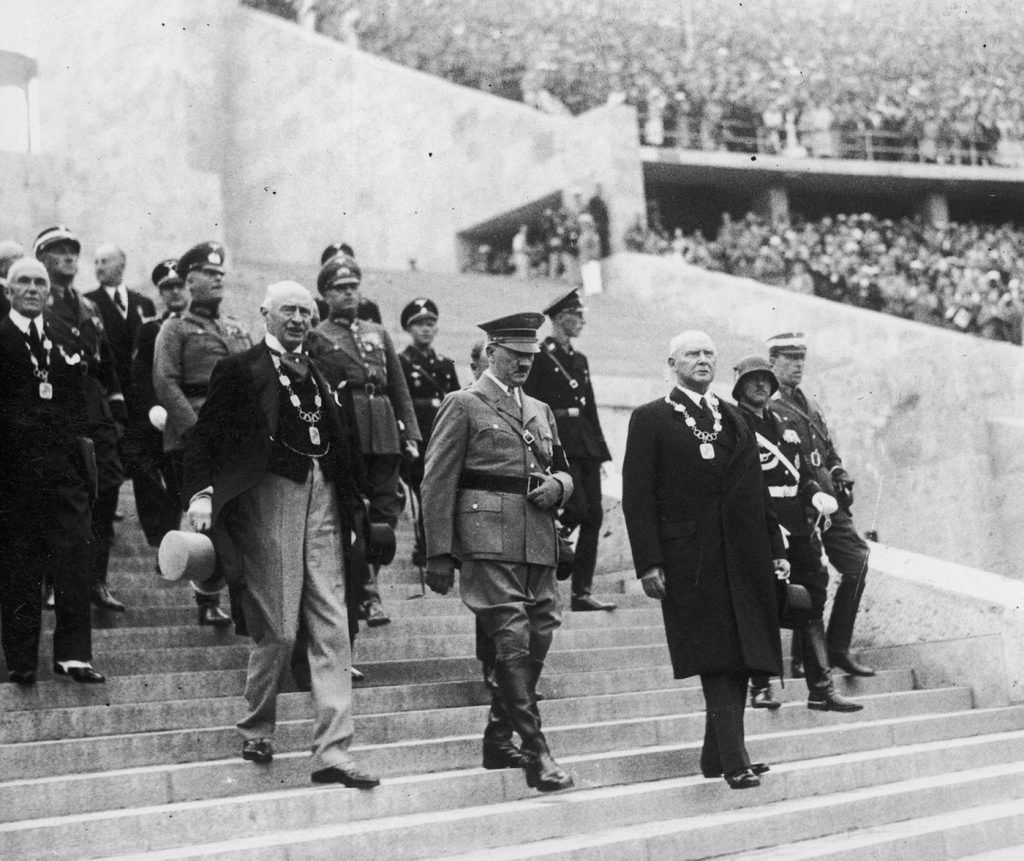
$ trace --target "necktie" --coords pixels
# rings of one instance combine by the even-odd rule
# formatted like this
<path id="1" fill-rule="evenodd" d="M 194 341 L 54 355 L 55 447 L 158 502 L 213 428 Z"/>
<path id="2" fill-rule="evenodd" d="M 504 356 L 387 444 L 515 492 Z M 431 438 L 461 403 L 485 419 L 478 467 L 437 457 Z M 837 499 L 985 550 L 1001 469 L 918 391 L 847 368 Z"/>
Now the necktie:
<path id="1" fill-rule="evenodd" d="M 714 419 L 713 415 L 711 412 L 706 398 L 702 397 L 699 402 L 699 407 L 703 417 L 709 424 L 714 424 Z"/>
<path id="2" fill-rule="evenodd" d="M 122 317 L 127 317 L 127 308 L 122 298 L 120 290 L 116 290 L 114 294 L 114 300 L 115 304 L 121 313 Z"/>
<path id="3" fill-rule="evenodd" d="M 31 350 L 38 362 L 41 368 L 46 367 L 46 357 L 41 339 L 35 321 L 30 321 L 27 334 L 28 342 Z"/>
<path id="4" fill-rule="evenodd" d="M 281 365 L 286 369 L 286 371 L 300 382 L 305 381 L 309 374 L 309 364 L 308 359 L 304 354 L 292 353 L 285 353 L 280 356 Z"/>

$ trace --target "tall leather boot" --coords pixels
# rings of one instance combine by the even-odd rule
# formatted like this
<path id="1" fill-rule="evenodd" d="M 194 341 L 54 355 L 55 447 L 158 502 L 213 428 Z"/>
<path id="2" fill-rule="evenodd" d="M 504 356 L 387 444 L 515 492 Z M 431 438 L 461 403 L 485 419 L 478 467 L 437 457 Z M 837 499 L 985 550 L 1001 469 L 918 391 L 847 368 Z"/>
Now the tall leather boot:
<path id="1" fill-rule="evenodd" d="M 805 679 L 808 689 L 808 708 L 814 710 L 844 712 L 854 712 L 863 709 L 863 705 L 847 699 L 835 691 L 828 662 L 824 626 L 823 620 L 819 619 L 807 622 L 802 626 Z"/>
<path id="2" fill-rule="evenodd" d="M 544 792 L 566 789 L 573 786 L 573 779 L 554 761 L 541 730 L 536 703 L 531 692 L 531 681 L 534 671 L 538 671 L 536 665 L 532 666 L 527 655 L 499 661 L 495 665 L 495 676 L 502 694 L 510 721 L 523 740 L 522 752 L 528 757 L 528 763 L 524 768 L 526 779 L 529 786 Z"/>
<path id="3" fill-rule="evenodd" d="M 803 678 L 805 674 L 804 670 L 803 653 L 803 636 L 800 628 L 797 628 L 792 631 L 791 644 L 791 676 L 794 678 Z"/>
<path id="4" fill-rule="evenodd" d="M 484 663 L 483 667 L 485 684 L 491 694 L 491 706 L 483 737 L 482 754 L 482 767 L 490 770 L 512 768 L 524 768 L 530 760 L 513 742 L 513 727 L 508 714 L 500 688 L 495 678 L 493 665 Z"/>
<path id="5" fill-rule="evenodd" d="M 845 672 L 850 675 L 868 677 L 875 676 L 875 669 L 856 661 L 849 653 L 856 618 L 866 581 L 866 570 L 857 575 L 849 574 L 844 572 L 834 598 L 827 631 L 827 649 L 830 665 Z"/>
<path id="6" fill-rule="evenodd" d="M 369 627 L 376 627 L 390 624 L 390 618 L 383 609 L 379 592 L 378 578 L 381 565 L 375 565 L 370 566 L 370 576 L 368 581 L 364 586 L 364 592 L 365 600 L 362 612 L 363 617 Z"/>

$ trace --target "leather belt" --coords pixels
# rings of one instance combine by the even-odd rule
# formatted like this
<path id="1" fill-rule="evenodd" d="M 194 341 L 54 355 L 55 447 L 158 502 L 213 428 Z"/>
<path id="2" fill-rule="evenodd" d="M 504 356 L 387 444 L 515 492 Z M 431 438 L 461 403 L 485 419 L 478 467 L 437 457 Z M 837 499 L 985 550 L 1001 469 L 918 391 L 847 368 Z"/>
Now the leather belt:
<path id="1" fill-rule="evenodd" d="M 516 476 L 484 473 L 471 470 L 463 471 L 460 481 L 459 489 L 473 490 L 524 495 L 541 486 L 546 478 L 542 475 Z"/>
<path id="2" fill-rule="evenodd" d="M 412 402 L 414 406 L 425 407 L 432 407 L 436 408 L 441 406 L 441 398 L 436 397 L 434 398 L 412 398 Z"/>
<path id="3" fill-rule="evenodd" d="M 580 416 L 581 412 L 580 408 L 576 407 L 569 408 L 554 409 L 553 412 L 556 418 L 564 418 L 568 417 L 575 418 Z"/>
<path id="4" fill-rule="evenodd" d="M 795 486 L 769 486 L 769 492 L 771 497 L 776 498 L 787 498 L 796 497 L 798 493 L 798 488 Z"/>
<path id="5" fill-rule="evenodd" d="M 185 397 L 206 397 L 209 392 L 209 384 L 186 384 L 181 386 L 181 390 Z"/>

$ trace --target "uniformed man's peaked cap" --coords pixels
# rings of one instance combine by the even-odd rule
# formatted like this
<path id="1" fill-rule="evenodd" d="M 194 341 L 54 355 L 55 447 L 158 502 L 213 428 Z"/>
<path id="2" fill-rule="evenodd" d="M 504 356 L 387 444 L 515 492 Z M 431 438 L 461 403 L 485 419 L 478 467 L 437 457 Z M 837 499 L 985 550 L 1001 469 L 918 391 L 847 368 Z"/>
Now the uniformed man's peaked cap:
<path id="1" fill-rule="evenodd" d="M 488 344 L 502 346 L 517 352 L 528 353 L 540 353 L 537 332 L 544 320 L 543 314 L 535 312 L 522 312 L 477 324 L 487 335 Z"/>
<path id="2" fill-rule="evenodd" d="M 356 257 L 354 251 L 350 245 L 342 240 L 335 244 L 333 243 L 326 246 L 322 253 L 320 261 L 322 265 L 338 254 L 342 253 L 352 258 Z"/>
<path id="3" fill-rule="evenodd" d="M 169 258 L 158 263 L 152 272 L 151 277 L 153 284 L 159 289 L 166 286 L 177 283 L 181 283 L 181 278 L 178 276 L 176 268 L 178 262 L 178 258 Z"/>
<path id="4" fill-rule="evenodd" d="M 576 287 L 566 294 L 557 299 L 544 309 L 543 313 L 553 319 L 563 311 L 577 309 L 582 309 L 584 306 L 580 296 L 580 288 Z"/>
<path id="5" fill-rule="evenodd" d="M 744 378 L 750 374 L 759 372 L 768 374 L 770 381 L 770 391 L 773 395 L 779 388 L 778 381 L 768 361 L 761 356 L 755 355 L 750 355 L 741 359 L 734 368 L 735 374 L 735 382 L 732 392 L 732 398 L 738 402 Z"/>
<path id="6" fill-rule="evenodd" d="M 357 285 L 361 283 L 361 269 L 353 257 L 343 253 L 338 253 L 323 264 L 317 279 L 317 288 L 322 296 L 329 287 L 337 285 L 348 285 L 353 284 Z"/>
<path id="7" fill-rule="evenodd" d="M 81 243 L 67 226 L 59 225 L 42 230 L 36 238 L 34 244 L 34 253 L 36 257 L 53 245 L 64 242 L 73 245 L 76 254 L 81 252 Z"/>
<path id="8" fill-rule="evenodd" d="M 807 348 L 807 342 L 804 333 L 800 332 L 787 332 L 773 336 L 767 340 L 767 344 L 770 355 L 783 354 L 790 354 L 801 355 L 806 354 Z"/>
<path id="9" fill-rule="evenodd" d="M 418 297 L 407 304 L 402 311 L 400 317 L 400 321 L 402 328 L 408 330 L 409 326 L 420 320 L 429 319 L 437 320 L 439 316 L 438 307 L 431 299 L 423 297 Z"/>
<path id="10" fill-rule="evenodd" d="M 226 256 L 224 246 L 218 242 L 209 241 L 195 245 L 187 251 L 179 258 L 176 269 L 179 276 L 184 279 L 191 271 L 198 269 L 211 269 L 224 273 Z"/>

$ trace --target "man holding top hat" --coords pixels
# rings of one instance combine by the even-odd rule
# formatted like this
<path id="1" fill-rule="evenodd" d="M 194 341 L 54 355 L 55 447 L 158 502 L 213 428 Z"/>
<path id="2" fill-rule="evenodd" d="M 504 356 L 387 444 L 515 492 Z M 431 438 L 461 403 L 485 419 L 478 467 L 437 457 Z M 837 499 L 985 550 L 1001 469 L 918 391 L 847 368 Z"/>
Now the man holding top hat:
<path id="1" fill-rule="evenodd" d="M 559 434 L 567 458 L 574 486 L 574 493 L 560 516 L 560 526 L 567 534 L 579 527 L 571 578 L 573 611 L 614 610 L 616 605 L 599 601 L 590 594 L 596 564 L 598 543 L 603 515 L 601 479 L 602 462 L 612 460 L 599 421 L 586 355 L 573 348 L 572 340 L 578 336 L 586 323 L 579 288 L 575 288 L 543 309 L 552 322 L 552 334 L 544 341 L 524 387 L 527 393 L 550 406 L 558 422 Z"/>
<path id="2" fill-rule="evenodd" d="M 245 351 L 253 345 L 250 335 L 241 322 L 220 312 L 223 297 L 226 257 L 224 247 L 216 242 L 204 242 L 190 248 L 177 262 L 176 271 L 190 293 L 189 308 L 179 317 L 170 317 L 160 328 L 154 347 L 153 384 L 159 404 L 167 410 L 162 443 L 175 472 L 181 474 L 185 440 L 196 423 L 199 410 L 208 396 L 213 368 L 222 358 Z M 212 585 L 193 582 L 199 625 L 229 625 L 232 618 L 219 607 L 219 590 Z"/>
<path id="3" fill-rule="evenodd" d="M 856 660 L 850 653 L 854 627 L 868 571 L 869 547 L 856 531 L 852 518 L 854 480 L 846 470 L 833 442 L 825 419 L 817 402 L 799 387 L 803 379 L 807 348 L 806 336 L 801 331 L 775 335 L 767 341 L 770 365 L 779 383 L 779 389 L 769 406 L 782 421 L 784 427 L 793 429 L 799 436 L 805 463 L 822 490 L 836 498 L 840 507 L 831 517 L 831 524 L 821 537 L 829 561 L 842 576 L 834 598 L 827 630 L 827 653 L 832 667 L 854 676 L 874 676 L 874 669 Z M 793 658 L 795 667 L 800 656 L 795 637 Z"/>
<path id="4" fill-rule="evenodd" d="M 551 408 L 521 391 L 539 347 L 536 331 L 544 320 L 540 313 L 519 313 L 480 324 L 487 335 L 486 351 L 491 364 L 474 384 L 445 398 L 438 413 L 426 455 L 423 503 L 427 550 L 427 585 L 443 595 L 454 585 L 454 570 L 461 567 L 461 596 L 495 645 L 495 675 L 509 720 L 521 737 L 527 783 L 543 792 L 572 787 L 573 779 L 553 760 L 542 731 L 535 690 L 556 628 L 560 625 L 555 576 L 557 545 L 554 512 L 570 498 L 573 488 Z"/>
<path id="5" fill-rule="evenodd" d="M 95 493 L 96 476 L 91 443 L 87 438 L 92 425 L 87 402 L 87 357 L 69 343 L 59 341 L 42 315 L 51 290 L 46 268 L 36 260 L 22 257 L 11 265 L 5 292 L 11 307 L 0 328 L 0 448 L 5 453 L 0 466 L 0 620 L 2 646 L 11 682 L 25 686 L 36 681 L 44 576 L 50 576 L 55 595 L 56 625 L 53 636 L 53 673 L 81 683 L 102 683 L 106 678 L 91 666 L 90 590 L 95 539 L 92 532 L 90 499 Z"/>
<path id="6" fill-rule="evenodd" d="M 353 733 L 350 648 L 345 597 L 346 557 L 360 501 L 361 463 L 351 445 L 352 438 L 327 382 L 304 351 L 316 307 L 308 290 L 293 281 L 271 284 L 261 307 L 267 330 L 264 342 L 218 362 L 184 457 L 184 488 L 190 500 L 187 517 L 197 531 L 210 531 L 225 578 L 237 587 L 252 643 L 245 691 L 250 713 L 237 725 L 244 736 L 242 758 L 259 764 L 272 760 L 278 688 L 287 677 L 300 622 L 304 629 L 316 714 L 313 781 L 369 789 L 380 780 L 357 765 L 348 751 Z"/>
<path id="7" fill-rule="evenodd" d="M 403 329 L 411 334 L 412 341 L 399 355 L 422 440 L 418 457 L 408 464 L 406 477 L 415 501 L 415 544 L 412 557 L 413 564 L 422 568 L 426 560 L 423 533 L 421 486 L 423 476 L 425 448 L 429 441 L 432 426 L 445 395 L 460 388 L 454 363 L 451 359 L 437 354 L 432 345 L 437 332 L 438 307 L 430 298 L 419 297 L 408 303 L 401 313 L 400 320 Z"/>

